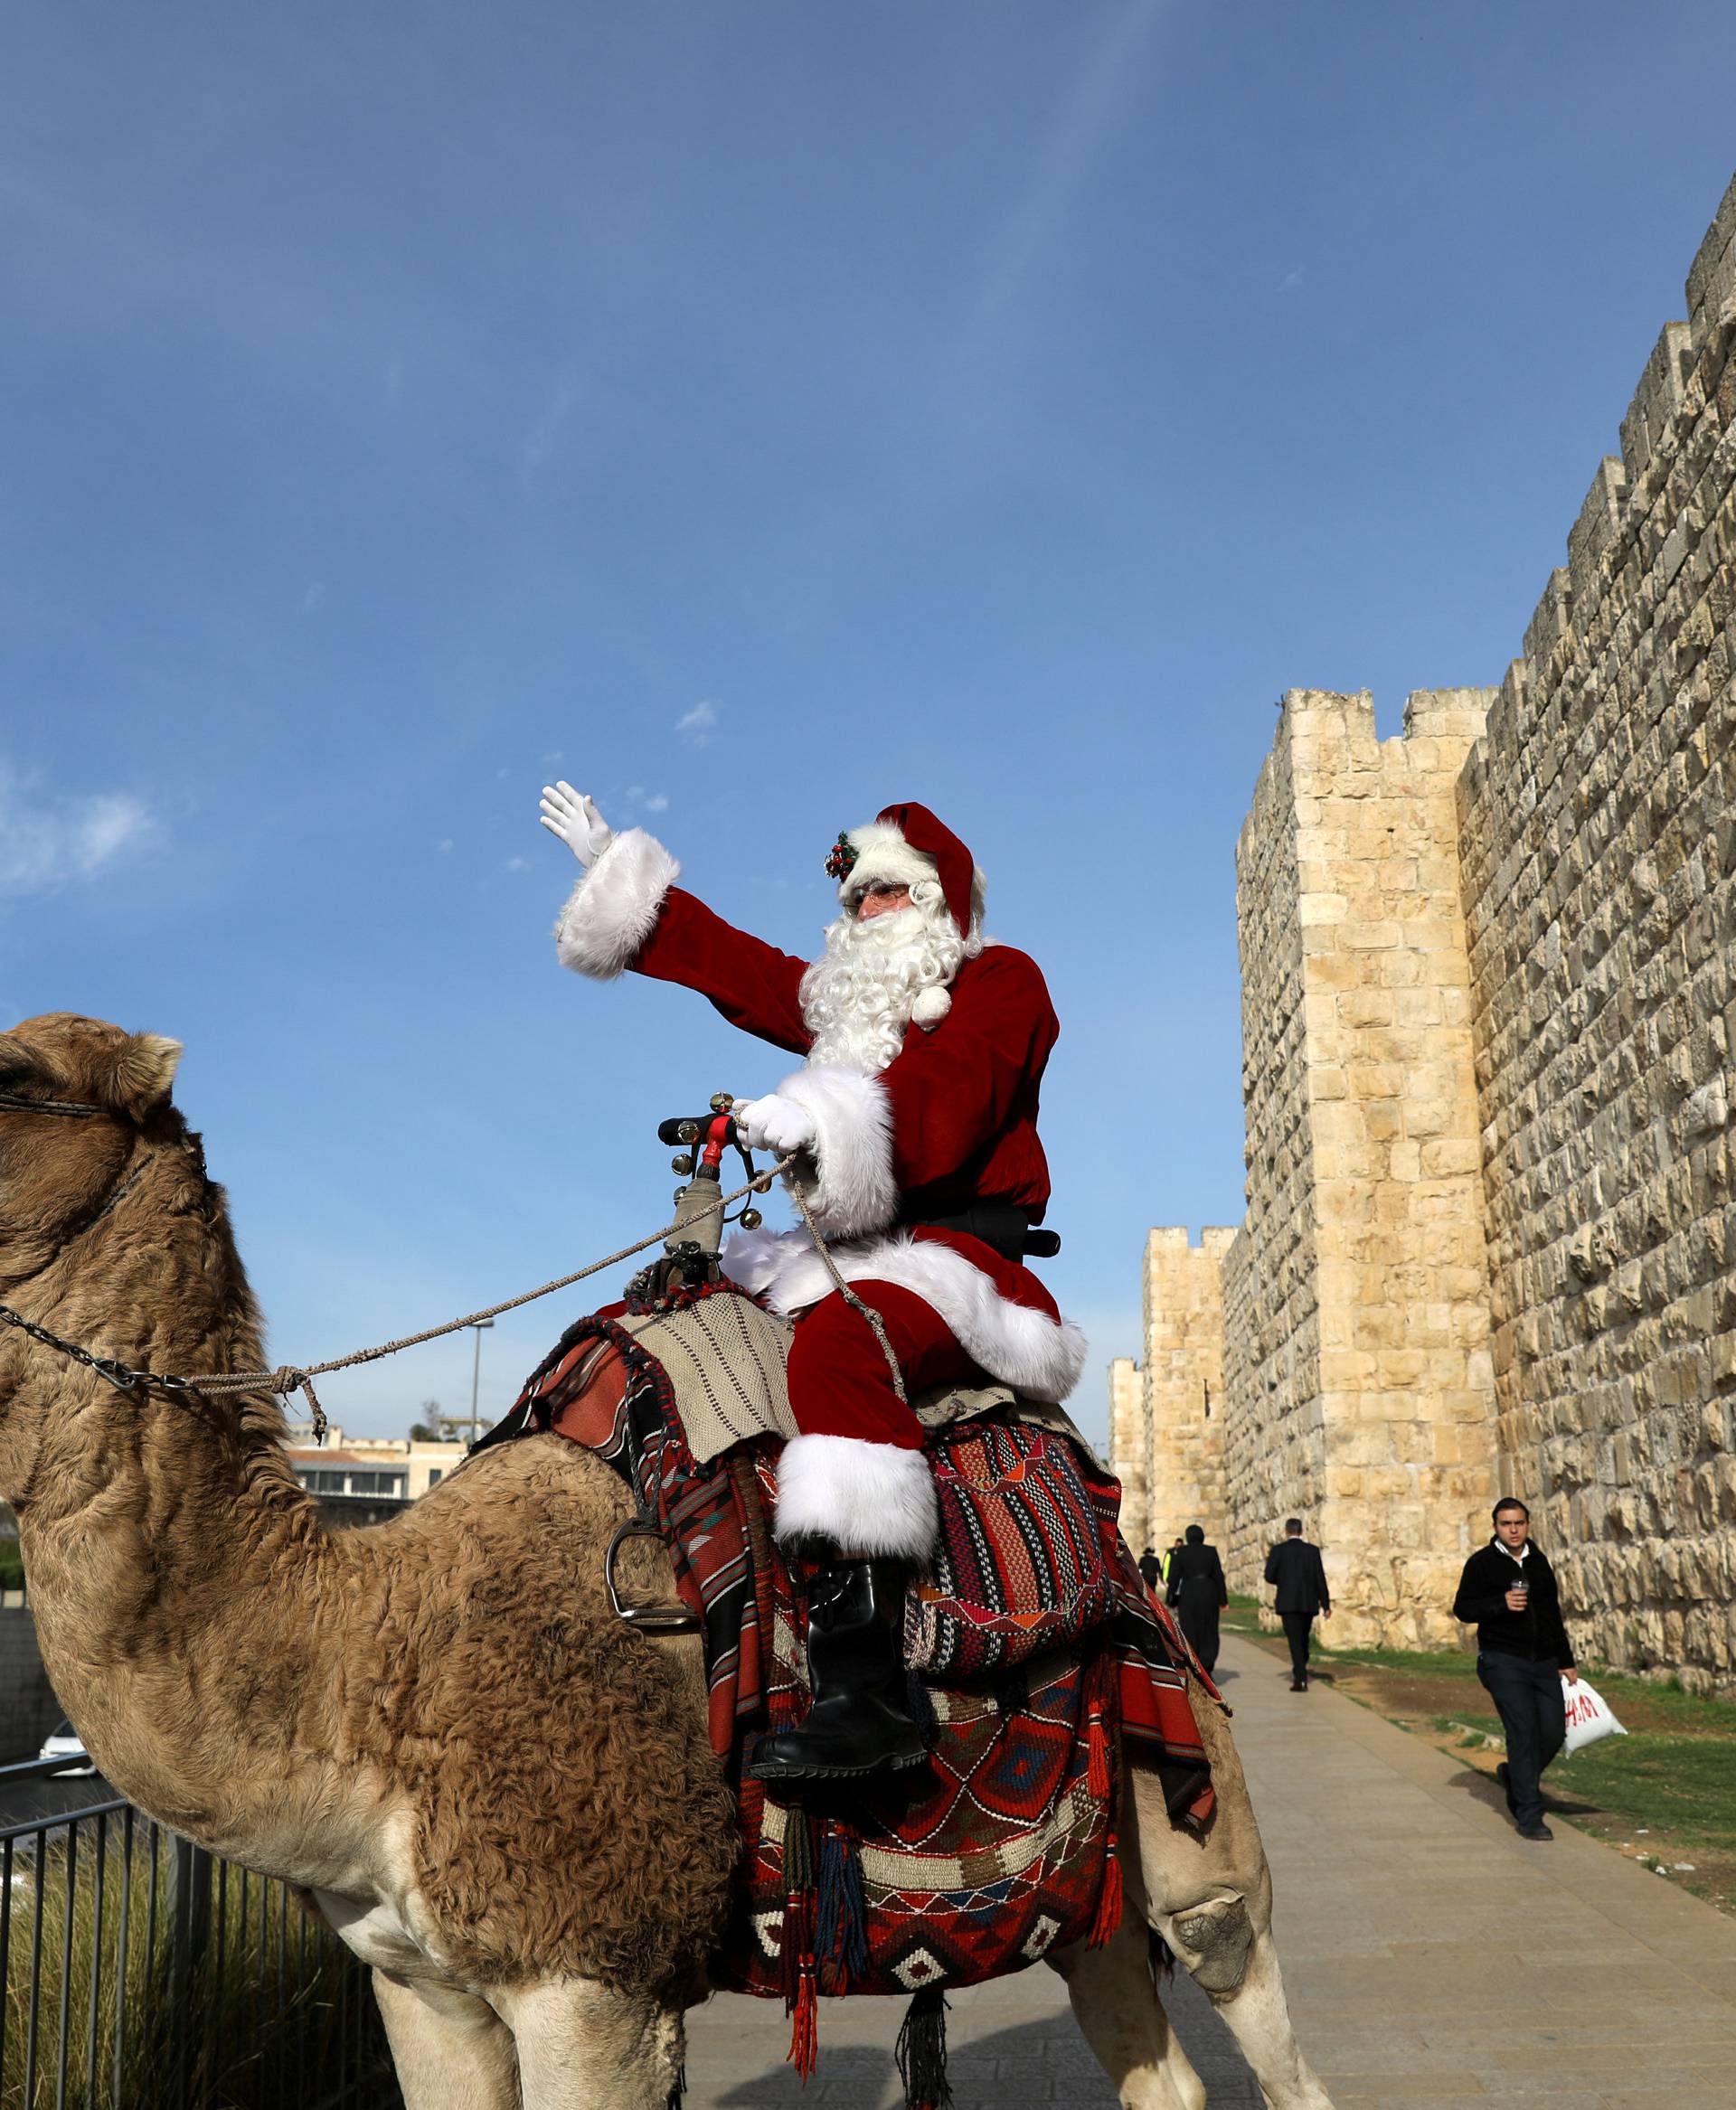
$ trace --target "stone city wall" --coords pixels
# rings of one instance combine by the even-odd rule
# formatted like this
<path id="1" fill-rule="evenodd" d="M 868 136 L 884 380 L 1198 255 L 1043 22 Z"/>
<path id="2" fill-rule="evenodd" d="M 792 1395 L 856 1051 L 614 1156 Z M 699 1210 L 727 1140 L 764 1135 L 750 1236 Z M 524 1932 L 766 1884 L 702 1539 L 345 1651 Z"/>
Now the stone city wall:
<path id="1" fill-rule="evenodd" d="M 1236 852 L 1243 999 L 1247 1220 L 1222 1258 L 1227 1562 L 1233 1587 L 1254 1589 L 1267 1543 L 1290 1512 L 1323 1543 L 1344 1637 L 1414 1644 L 1448 1639 L 1451 1584 L 1499 1486 L 1533 1502 L 1540 1540 L 1561 1562 L 1572 1627 L 1590 1654 L 1714 1686 L 1736 1683 L 1736 1215 L 1731 1187 L 1731 1034 L 1736 1031 L 1736 708 L 1731 663 L 1736 590 L 1736 183 L 1688 278 L 1689 322 L 1665 328 L 1622 429 L 1622 460 L 1604 463 L 1504 687 L 1413 695 L 1401 739 L 1377 740 L 1368 698 L 1292 692 Z M 1194 1314 L 1194 1290 L 1148 1273 L 1147 1340 Z M 1155 1436 L 1141 1456 L 1152 1518 L 1165 1504 Z"/>
<path id="2" fill-rule="evenodd" d="M 1604 461 L 1459 788 L 1487 1210 L 1500 1444 L 1512 1485 L 1533 1504 L 1540 1540 L 1560 1562 L 1577 1639 L 1595 1656 L 1625 1665 L 1669 1667 L 1701 1687 L 1736 1681 L 1736 1214 L 1731 1191 L 1732 1033 L 1736 1033 L 1736 706 L 1731 676 L 1736 590 L 1736 183 L 1688 278 L 1689 322 L 1664 329 L 1621 430 L 1622 458 Z"/>

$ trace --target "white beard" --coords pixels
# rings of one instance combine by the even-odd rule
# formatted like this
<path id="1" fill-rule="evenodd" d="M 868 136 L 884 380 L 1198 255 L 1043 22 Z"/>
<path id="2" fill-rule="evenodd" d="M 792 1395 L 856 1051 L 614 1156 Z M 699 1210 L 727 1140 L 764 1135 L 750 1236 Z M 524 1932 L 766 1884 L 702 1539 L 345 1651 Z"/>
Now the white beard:
<path id="1" fill-rule="evenodd" d="M 804 1020 L 815 1038 L 808 1062 L 843 1066 L 870 1075 L 882 1071 L 901 1052 L 917 997 L 927 990 L 949 986 L 969 949 L 941 900 L 857 921 L 846 912 L 826 928 L 825 954 L 807 968 L 799 990 Z"/>

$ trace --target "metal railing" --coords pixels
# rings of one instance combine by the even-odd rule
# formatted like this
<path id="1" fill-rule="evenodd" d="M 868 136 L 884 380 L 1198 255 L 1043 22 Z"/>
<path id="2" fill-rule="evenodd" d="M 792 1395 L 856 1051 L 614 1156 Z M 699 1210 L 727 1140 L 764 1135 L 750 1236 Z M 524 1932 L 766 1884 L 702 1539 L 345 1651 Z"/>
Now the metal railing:
<path id="1" fill-rule="evenodd" d="M 367 1973 L 288 1886 L 217 1860 L 117 1798 L 0 1824 L 0 2103 L 8 2110 L 393 2110 L 400 2101 Z M 77 1759 L 0 1766 L 0 1788 L 49 1780 L 79 1767 Z"/>

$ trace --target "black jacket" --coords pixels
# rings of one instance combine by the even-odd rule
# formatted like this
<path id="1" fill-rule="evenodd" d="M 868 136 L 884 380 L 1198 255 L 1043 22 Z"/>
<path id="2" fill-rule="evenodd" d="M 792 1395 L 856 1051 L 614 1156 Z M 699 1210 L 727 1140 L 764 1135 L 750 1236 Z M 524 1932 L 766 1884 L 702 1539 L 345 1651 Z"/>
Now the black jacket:
<path id="1" fill-rule="evenodd" d="M 1545 1558 L 1532 1543 L 1522 1564 L 1497 1540 L 1473 1554 L 1464 1567 L 1453 1607 L 1454 1616 L 1465 1624 L 1477 1624 L 1479 1651 L 1504 1653 L 1535 1661 L 1551 1659 L 1565 1669 L 1576 1663 L 1562 1619 L 1557 1581 Z M 1505 1592 L 1522 1576 L 1530 1585 L 1529 1602 L 1524 1613 L 1514 1613 L 1505 1604 Z"/>
<path id="2" fill-rule="evenodd" d="M 1228 1604 L 1226 1581 L 1217 1549 L 1208 1544 L 1188 1544 L 1172 1557 L 1169 1568 L 1166 1597 L 1169 1606 L 1177 1606 L 1183 1600 L 1184 1589 L 1188 1587 L 1191 1600 L 1222 1607 Z"/>
<path id="3" fill-rule="evenodd" d="M 1298 1613 L 1313 1615 L 1330 1609 L 1330 1598 L 1319 1548 L 1299 1536 L 1288 1538 L 1271 1548 L 1264 1568 L 1265 1581 L 1277 1587 L 1275 1608 L 1279 1614 Z"/>

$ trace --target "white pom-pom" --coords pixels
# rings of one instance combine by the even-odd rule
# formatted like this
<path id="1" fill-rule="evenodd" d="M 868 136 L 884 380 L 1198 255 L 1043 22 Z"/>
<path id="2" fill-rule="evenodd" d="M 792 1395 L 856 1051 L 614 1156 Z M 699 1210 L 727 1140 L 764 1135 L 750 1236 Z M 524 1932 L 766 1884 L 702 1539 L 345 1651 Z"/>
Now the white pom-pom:
<path id="1" fill-rule="evenodd" d="M 950 1012 L 952 1001 L 948 989 L 936 986 L 922 990 L 914 1000 L 911 1013 L 912 1020 L 925 1031 L 932 1031 Z"/>

